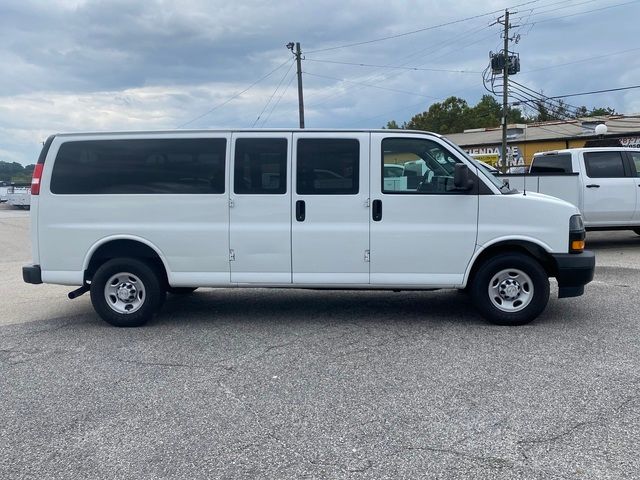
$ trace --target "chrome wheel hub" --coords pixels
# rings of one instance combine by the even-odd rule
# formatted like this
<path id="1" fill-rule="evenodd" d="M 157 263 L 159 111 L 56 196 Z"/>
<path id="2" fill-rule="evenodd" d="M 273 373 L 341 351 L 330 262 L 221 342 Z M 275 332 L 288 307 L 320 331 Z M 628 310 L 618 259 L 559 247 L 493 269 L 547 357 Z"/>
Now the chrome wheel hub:
<path id="1" fill-rule="evenodd" d="M 522 310 L 529 305 L 533 297 L 534 290 L 532 281 L 528 275 L 522 271 L 517 269 L 505 269 L 494 275 L 489 284 L 488 291 L 489 298 L 494 306 L 500 310 L 511 313 Z"/>
<path id="2" fill-rule="evenodd" d="M 145 290 L 144 285 L 140 279 L 135 275 L 127 272 L 123 272 L 113 275 L 107 282 L 104 290 L 105 300 L 112 310 L 120 314 L 130 314 L 140 309 L 145 300 Z"/>

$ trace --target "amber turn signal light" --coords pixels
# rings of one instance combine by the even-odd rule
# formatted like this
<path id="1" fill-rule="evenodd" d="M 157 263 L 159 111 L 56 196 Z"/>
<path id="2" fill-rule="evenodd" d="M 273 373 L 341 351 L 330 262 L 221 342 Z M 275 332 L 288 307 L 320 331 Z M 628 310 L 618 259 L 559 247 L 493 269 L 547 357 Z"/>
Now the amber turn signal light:
<path id="1" fill-rule="evenodd" d="M 585 246 L 585 241 L 583 240 L 573 240 L 571 243 L 571 248 L 572 252 L 579 252 L 584 250 Z"/>

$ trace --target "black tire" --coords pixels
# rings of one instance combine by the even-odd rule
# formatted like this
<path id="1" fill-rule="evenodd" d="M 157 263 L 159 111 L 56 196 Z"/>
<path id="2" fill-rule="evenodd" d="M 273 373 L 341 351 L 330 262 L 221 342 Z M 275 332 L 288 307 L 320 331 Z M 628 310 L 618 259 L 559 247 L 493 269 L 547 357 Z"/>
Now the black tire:
<path id="1" fill-rule="evenodd" d="M 638 235 L 640 235 L 640 228 L 634 228 L 633 231 Z"/>
<path id="2" fill-rule="evenodd" d="M 90 291 L 91 300 L 94 308 L 101 318 L 112 325 L 119 327 L 139 327 L 148 322 L 161 306 L 166 296 L 166 292 L 156 269 L 151 265 L 135 258 L 116 258 L 108 261 L 99 267 L 92 279 Z M 106 294 L 107 282 L 116 277 L 111 283 L 113 289 L 118 288 L 118 290 L 131 287 L 133 301 L 119 299 L 115 291 L 110 295 Z M 129 304 L 133 305 L 129 314 L 125 312 Z"/>
<path id="3" fill-rule="evenodd" d="M 187 295 L 193 293 L 196 289 L 197 291 L 197 287 L 167 287 L 167 292 L 171 294 L 178 295 Z"/>
<path id="4" fill-rule="evenodd" d="M 537 260 L 524 254 L 514 252 L 502 254 L 490 258 L 483 263 L 471 280 L 470 292 L 474 304 L 484 318 L 497 325 L 512 326 L 524 325 L 534 320 L 544 311 L 549 299 L 549 281 L 547 273 Z M 493 279 L 495 295 L 490 295 L 490 286 Z"/>

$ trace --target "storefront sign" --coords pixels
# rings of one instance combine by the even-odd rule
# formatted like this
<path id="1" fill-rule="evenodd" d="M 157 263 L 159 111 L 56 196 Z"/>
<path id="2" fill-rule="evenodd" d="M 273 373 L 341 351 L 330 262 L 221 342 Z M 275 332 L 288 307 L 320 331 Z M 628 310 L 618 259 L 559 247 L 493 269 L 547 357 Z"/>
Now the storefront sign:
<path id="1" fill-rule="evenodd" d="M 489 158 L 493 157 L 498 159 L 495 165 L 498 166 L 504 166 L 508 167 L 515 166 L 521 166 L 525 165 L 524 158 L 520 149 L 517 145 L 507 145 L 507 160 L 505 164 L 501 157 L 501 145 L 496 146 L 476 147 L 466 148 L 465 150 L 469 155 L 486 156 Z M 489 161 L 488 163 L 495 164 Z"/>

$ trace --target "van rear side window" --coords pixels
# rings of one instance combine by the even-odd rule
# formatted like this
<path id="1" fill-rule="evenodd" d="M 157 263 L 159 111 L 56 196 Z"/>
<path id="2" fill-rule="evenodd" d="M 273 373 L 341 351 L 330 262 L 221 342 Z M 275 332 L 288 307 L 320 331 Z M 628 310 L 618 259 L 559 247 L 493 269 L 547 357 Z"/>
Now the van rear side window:
<path id="1" fill-rule="evenodd" d="M 573 173 L 572 166 L 572 159 L 571 154 L 560 154 L 558 155 L 554 155 L 538 156 L 534 157 L 531 167 L 530 172 L 538 174 L 543 173 L 551 173 L 556 174 L 569 173 Z"/>
<path id="2" fill-rule="evenodd" d="M 226 139 L 151 139 L 72 141 L 62 144 L 58 152 L 53 169 L 50 188 L 53 194 L 220 194 L 225 192 L 225 163 Z"/>

